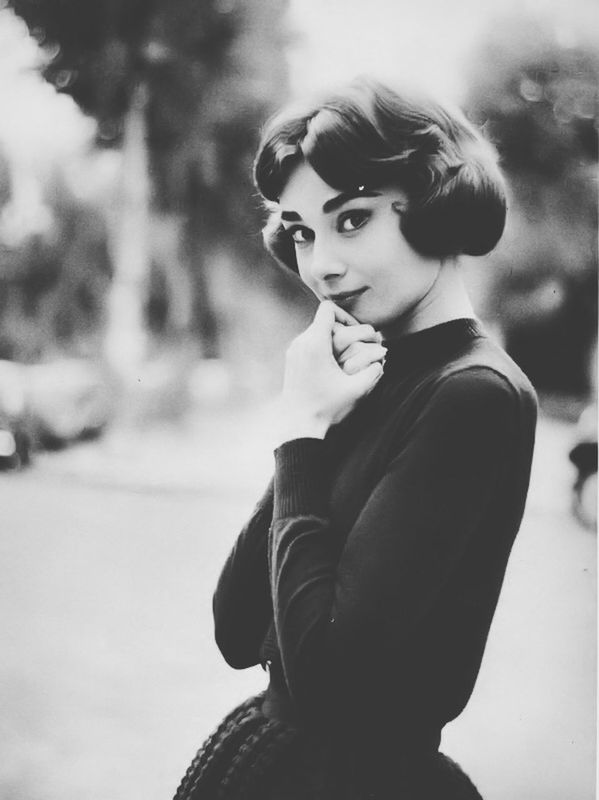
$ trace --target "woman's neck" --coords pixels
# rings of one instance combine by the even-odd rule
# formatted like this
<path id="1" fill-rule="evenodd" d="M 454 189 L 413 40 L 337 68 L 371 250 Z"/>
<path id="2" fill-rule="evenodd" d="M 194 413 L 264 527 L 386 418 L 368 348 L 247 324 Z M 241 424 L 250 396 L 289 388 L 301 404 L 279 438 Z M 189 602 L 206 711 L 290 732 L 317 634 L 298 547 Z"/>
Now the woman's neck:
<path id="1" fill-rule="evenodd" d="M 422 297 L 416 302 L 412 308 L 398 319 L 381 329 L 384 337 L 388 339 L 420 331 L 455 319 L 476 317 L 463 280 L 458 259 L 449 259 L 439 263 L 439 269 L 432 278 L 430 286 Z"/>

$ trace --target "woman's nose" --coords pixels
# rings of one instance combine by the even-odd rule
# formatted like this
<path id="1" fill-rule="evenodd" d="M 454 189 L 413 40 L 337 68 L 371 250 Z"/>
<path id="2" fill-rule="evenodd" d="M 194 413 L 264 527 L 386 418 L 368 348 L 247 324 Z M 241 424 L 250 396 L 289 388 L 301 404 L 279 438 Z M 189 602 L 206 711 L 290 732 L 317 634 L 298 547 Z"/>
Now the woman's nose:
<path id="1" fill-rule="evenodd" d="M 313 248 L 311 263 L 310 267 L 312 276 L 314 280 L 326 281 L 343 276 L 346 271 L 346 266 L 344 262 L 334 250 L 335 249 L 322 244 L 315 244 Z"/>

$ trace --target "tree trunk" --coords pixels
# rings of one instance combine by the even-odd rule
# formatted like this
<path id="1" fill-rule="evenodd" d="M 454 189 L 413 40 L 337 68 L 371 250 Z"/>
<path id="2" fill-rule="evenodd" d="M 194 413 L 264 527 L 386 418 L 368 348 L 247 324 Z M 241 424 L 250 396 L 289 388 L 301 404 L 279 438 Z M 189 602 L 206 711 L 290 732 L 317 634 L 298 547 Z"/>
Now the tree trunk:
<path id="1" fill-rule="evenodd" d="M 158 269 L 164 280 L 168 305 L 168 315 L 164 333 L 172 341 L 183 345 L 188 343 L 190 338 L 193 313 L 193 284 L 188 267 L 182 257 L 182 245 L 184 234 L 184 214 L 173 212 L 154 212 L 152 216 L 152 251 L 154 267 Z"/>
<path id="2" fill-rule="evenodd" d="M 147 328 L 144 318 L 144 312 L 150 266 L 149 233 L 150 185 L 145 113 L 147 98 L 147 86 L 141 82 L 134 90 L 130 107 L 126 115 L 122 156 L 121 178 L 117 201 L 110 222 L 110 248 L 114 273 L 107 303 L 107 318 L 104 345 L 104 353 L 108 364 L 126 385 L 133 381 L 147 351 Z"/>

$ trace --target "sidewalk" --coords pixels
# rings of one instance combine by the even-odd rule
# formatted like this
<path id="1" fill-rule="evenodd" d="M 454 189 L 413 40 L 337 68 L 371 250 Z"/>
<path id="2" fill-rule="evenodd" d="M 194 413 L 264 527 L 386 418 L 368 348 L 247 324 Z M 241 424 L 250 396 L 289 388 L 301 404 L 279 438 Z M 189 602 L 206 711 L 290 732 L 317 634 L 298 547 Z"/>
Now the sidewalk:
<path id="1" fill-rule="evenodd" d="M 193 416 L 178 424 L 165 424 L 139 429 L 111 429 L 100 440 L 78 443 L 62 451 L 36 454 L 34 468 L 57 479 L 136 492 L 177 492 L 222 493 L 234 487 L 237 495 L 255 494 L 263 488 L 273 469 L 271 418 L 272 410 L 269 402 L 246 408 L 226 406 L 200 408 Z"/>
<path id="2" fill-rule="evenodd" d="M 111 429 L 98 441 L 81 442 L 59 452 L 41 453 L 35 456 L 34 468 L 57 479 L 138 492 L 185 492 L 218 493 L 229 491 L 233 487 L 240 494 L 254 493 L 262 488 L 272 472 L 274 435 L 272 424 L 274 410 L 271 401 L 246 407 L 227 405 L 207 405 L 198 409 L 185 422 L 135 429 Z M 575 472 L 567 457 L 574 437 L 574 424 L 540 414 L 528 507 L 539 504 L 546 511 L 563 509 L 569 501 L 569 491 Z"/>

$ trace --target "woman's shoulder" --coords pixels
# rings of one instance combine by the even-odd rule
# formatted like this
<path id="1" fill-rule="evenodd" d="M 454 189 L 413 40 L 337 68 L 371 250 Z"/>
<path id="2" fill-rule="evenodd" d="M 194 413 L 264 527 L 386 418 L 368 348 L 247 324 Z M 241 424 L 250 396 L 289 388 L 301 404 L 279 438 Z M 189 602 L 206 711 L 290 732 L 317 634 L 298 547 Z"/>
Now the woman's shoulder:
<path id="1" fill-rule="evenodd" d="M 485 381 L 493 385 L 502 385 L 521 395 L 531 397 L 536 403 L 536 393 L 529 379 L 518 365 L 499 344 L 486 333 L 483 333 L 472 341 L 471 345 L 453 364 L 449 365 L 449 374 L 462 375 L 462 379 L 467 381 L 475 376 L 479 381 Z"/>
<path id="2" fill-rule="evenodd" d="M 494 341 L 487 335 L 481 335 L 472 341 L 468 347 L 441 368 L 433 380 L 435 389 L 433 393 L 438 398 L 447 401 L 450 397 L 460 400 L 469 406 L 493 403 L 502 403 L 507 407 L 516 407 L 536 418 L 537 402 L 536 393 L 529 379 L 512 358 Z"/>
<path id="3" fill-rule="evenodd" d="M 381 392 L 383 399 L 389 398 L 389 422 L 402 438 L 408 430 L 422 429 L 422 425 L 437 430 L 452 427 L 465 431 L 478 430 L 486 425 L 513 428 L 515 423 L 521 432 L 534 432 L 537 416 L 537 400 L 535 390 L 526 375 L 514 361 L 477 321 L 464 320 L 433 329 L 419 339 L 417 353 L 411 353 L 391 351 L 392 359 L 386 395 Z"/>

